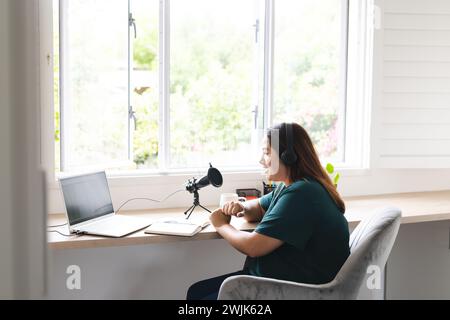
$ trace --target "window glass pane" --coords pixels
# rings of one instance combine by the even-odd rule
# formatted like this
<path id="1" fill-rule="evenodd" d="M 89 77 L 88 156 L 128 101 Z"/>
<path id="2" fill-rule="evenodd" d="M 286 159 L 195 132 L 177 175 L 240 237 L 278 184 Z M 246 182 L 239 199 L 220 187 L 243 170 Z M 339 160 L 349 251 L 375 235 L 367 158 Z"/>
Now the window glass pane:
<path id="1" fill-rule="evenodd" d="M 277 0 L 275 9 L 274 88 L 274 98 L 273 123 L 286 122 L 298 122 L 308 131 L 321 157 L 333 159 L 337 159 L 343 150 L 338 150 L 343 138 L 340 129 L 340 121 L 345 121 L 345 115 L 343 111 L 344 97 L 342 91 L 346 88 L 341 78 L 344 66 L 341 60 L 342 30 L 341 1 L 335 0 Z"/>
<path id="2" fill-rule="evenodd" d="M 132 130 L 133 142 L 133 160 L 135 164 L 135 168 L 149 168 L 153 169 L 158 167 L 158 146 L 159 92 L 159 37 L 158 33 L 159 27 L 159 0 L 131 0 L 131 11 L 135 20 L 136 26 L 136 39 L 132 28 L 133 46 L 132 45 L 133 54 L 133 64 L 131 78 L 131 101 L 137 117 L 137 126 L 135 130 Z"/>
<path id="3" fill-rule="evenodd" d="M 63 162 L 66 171 L 74 169 L 95 166 L 106 168 L 121 166 L 127 167 L 128 151 L 128 2 L 123 0 L 81 0 L 73 1 L 63 0 L 62 4 L 63 8 L 62 33 L 62 56 L 63 62 L 62 97 L 63 101 L 61 113 L 62 119 L 62 145 L 64 153 Z"/>
<path id="4" fill-rule="evenodd" d="M 211 0 L 171 0 L 171 43 L 170 100 L 170 149 L 171 167 L 204 167 L 211 160 L 216 167 L 239 165 L 257 165 L 257 160 L 253 158 L 250 150 L 254 125 L 254 111 L 255 103 L 254 91 L 257 62 L 255 35 L 255 23 L 259 4 L 264 2 L 248 0 L 229 0 L 225 1 Z"/>

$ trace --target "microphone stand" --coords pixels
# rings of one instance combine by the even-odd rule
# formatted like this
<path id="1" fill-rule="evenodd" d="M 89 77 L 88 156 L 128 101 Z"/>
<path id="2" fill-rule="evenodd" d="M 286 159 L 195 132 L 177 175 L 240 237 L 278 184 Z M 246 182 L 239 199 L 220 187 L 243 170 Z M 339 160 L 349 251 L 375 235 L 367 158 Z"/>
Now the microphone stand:
<path id="1" fill-rule="evenodd" d="M 199 195 L 197 190 L 194 190 L 194 200 L 193 205 L 184 212 L 185 216 L 189 211 L 188 217 L 187 215 L 186 219 L 189 219 L 190 216 L 196 207 L 198 206 L 202 208 L 210 213 L 211 213 L 211 211 L 200 204 L 199 199 Z"/>

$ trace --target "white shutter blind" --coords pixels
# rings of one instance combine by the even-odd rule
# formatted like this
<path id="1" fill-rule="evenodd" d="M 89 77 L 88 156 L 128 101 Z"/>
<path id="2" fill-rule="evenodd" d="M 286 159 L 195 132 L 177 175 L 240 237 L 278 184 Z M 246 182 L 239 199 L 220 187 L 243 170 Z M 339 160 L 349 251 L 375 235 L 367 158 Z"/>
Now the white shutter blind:
<path id="1" fill-rule="evenodd" d="M 373 93 L 381 95 L 374 105 L 376 117 L 374 119 L 375 131 L 376 161 L 379 167 L 388 168 L 450 168 L 450 0 L 390 0 L 377 2 L 381 10 L 381 30 L 375 31 L 375 46 L 382 46 L 375 49 L 375 54 L 379 53 L 379 71 L 375 62 L 374 74 L 378 73 L 378 85 Z"/>

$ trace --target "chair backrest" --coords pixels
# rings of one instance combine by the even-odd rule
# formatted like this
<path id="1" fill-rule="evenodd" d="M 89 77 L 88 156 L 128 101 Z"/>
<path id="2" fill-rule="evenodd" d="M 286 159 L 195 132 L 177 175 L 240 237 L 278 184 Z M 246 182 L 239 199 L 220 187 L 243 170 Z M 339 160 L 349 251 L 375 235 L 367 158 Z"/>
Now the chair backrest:
<path id="1" fill-rule="evenodd" d="M 381 272 L 384 268 L 396 238 L 399 229 L 401 217 L 401 210 L 394 207 L 387 207 L 376 211 L 362 220 L 351 234 L 349 243 L 351 254 L 338 273 L 333 281 L 338 288 L 342 299 L 356 299 L 364 279 L 370 267 L 378 268 Z"/>

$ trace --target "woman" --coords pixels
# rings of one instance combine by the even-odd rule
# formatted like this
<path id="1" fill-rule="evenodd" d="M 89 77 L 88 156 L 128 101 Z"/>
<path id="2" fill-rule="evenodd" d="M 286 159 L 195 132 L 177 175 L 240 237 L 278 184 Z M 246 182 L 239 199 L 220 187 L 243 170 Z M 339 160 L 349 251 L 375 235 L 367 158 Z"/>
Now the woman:
<path id="1" fill-rule="evenodd" d="M 284 123 L 269 129 L 263 143 L 263 155 L 260 162 L 266 169 L 267 179 L 280 182 L 274 191 L 258 199 L 245 202 L 231 202 L 216 210 L 211 214 L 210 219 L 217 232 L 235 248 L 248 256 L 244 270 L 199 282 L 189 288 L 187 299 L 216 299 L 221 283 L 230 275 L 246 274 L 312 284 L 326 283 L 333 279 L 349 255 L 349 236 L 348 223 L 344 216 L 345 205 L 328 175 L 322 167 L 311 140 L 307 133 L 300 125 Z M 242 216 L 249 222 L 260 222 L 252 233 L 236 230 L 230 223 L 231 216 Z M 279 138 L 279 153 L 274 150 L 276 135 L 277 131 Z"/>

